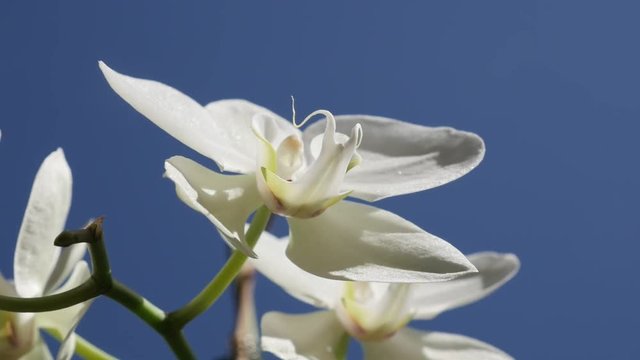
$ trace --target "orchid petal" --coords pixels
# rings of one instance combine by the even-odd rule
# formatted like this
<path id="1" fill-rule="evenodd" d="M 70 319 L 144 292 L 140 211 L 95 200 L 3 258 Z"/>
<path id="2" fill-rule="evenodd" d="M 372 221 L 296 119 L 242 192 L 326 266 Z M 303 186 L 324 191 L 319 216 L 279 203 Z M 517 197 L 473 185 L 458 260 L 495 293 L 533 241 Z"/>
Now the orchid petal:
<path id="1" fill-rule="evenodd" d="M 38 338 L 37 342 L 35 344 L 31 350 L 26 354 L 20 357 L 19 360 L 53 360 L 53 357 L 48 348 L 48 347 L 42 338 Z"/>
<path id="2" fill-rule="evenodd" d="M 229 145 L 237 151 L 242 153 L 248 159 L 247 168 L 243 169 L 242 173 L 255 172 L 255 159 L 257 151 L 257 144 L 252 122 L 254 117 L 257 116 L 268 118 L 272 121 L 279 134 L 284 136 L 293 135 L 301 136 L 300 131 L 294 127 L 292 123 L 263 107 L 242 99 L 227 99 L 212 102 L 206 105 L 206 109 L 214 120 L 223 130 L 224 136 L 228 139 Z"/>
<path id="3" fill-rule="evenodd" d="M 413 309 L 415 319 L 432 319 L 442 312 L 474 302 L 487 296 L 514 277 L 520 266 L 518 258 L 513 254 L 501 254 L 493 252 L 483 252 L 470 255 L 468 259 L 475 265 L 479 272 L 472 274 L 447 282 L 427 284 L 412 284 L 411 292 L 412 294 L 408 304 Z"/>
<path id="4" fill-rule="evenodd" d="M 65 339 L 71 331 L 76 327 L 81 318 L 88 309 L 93 301 L 89 300 L 69 307 L 54 311 L 38 313 L 36 315 L 37 326 L 41 328 L 49 328 L 54 329 L 59 332 Z M 61 287 L 54 292 L 54 294 L 70 290 L 77 287 L 86 281 L 91 276 L 88 265 L 85 261 L 80 261 L 75 266 L 67 282 Z"/>
<path id="5" fill-rule="evenodd" d="M 258 135 L 258 139 L 277 144 L 286 137 L 292 135 L 300 137 L 301 133 L 288 121 L 267 109 L 263 107 L 242 99 L 226 99 L 209 103 L 205 108 L 213 120 L 220 127 L 218 137 L 224 137 L 226 145 L 243 154 L 246 163 L 239 173 L 247 173 L 254 172 L 256 165 L 256 154 L 260 154 L 255 136 Z M 260 127 L 256 128 L 256 117 L 269 120 L 264 125 L 267 129 Z M 257 135 L 256 131 L 264 134 Z"/>
<path id="6" fill-rule="evenodd" d="M 375 201 L 388 197 L 416 192 L 436 187 L 457 179 L 475 168 L 483 158 L 485 150 L 483 140 L 475 134 L 444 127 L 427 127 L 382 117 L 362 115 L 344 115 L 336 117 L 338 131 L 345 133 L 358 123 L 362 125 L 364 136 L 358 152 L 362 159 L 361 163 L 350 171 L 345 178 L 342 190 L 353 190 L 352 196 L 368 201 Z M 325 119 L 308 127 L 303 134 L 306 144 L 310 144 L 312 139 L 323 132 Z"/>
<path id="7" fill-rule="evenodd" d="M 32 297 L 42 295 L 59 256 L 60 249 L 53 245 L 54 238 L 63 230 L 71 203 L 72 183 L 71 171 L 65 159 L 64 152 L 60 148 L 48 155 L 43 162 L 36 175 L 18 237 L 14 259 L 14 280 L 18 294 L 23 297 Z"/>
<path id="8" fill-rule="evenodd" d="M 322 215 L 308 219 L 289 218 L 291 241 L 287 250 L 289 259 L 304 270 L 325 278 L 340 280 L 389 282 L 424 282 L 449 280 L 477 270 L 455 247 L 447 242 L 426 232 L 410 222 L 392 213 L 371 206 L 343 201 L 326 210 Z"/>
<path id="9" fill-rule="evenodd" d="M 295 360 L 336 360 L 334 352 L 338 343 L 345 332 L 333 311 L 320 311 L 301 315 L 291 315 L 275 312 L 270 312 L 264 315 L 261 322 L 262 334 L 261 344 L 263 351 L 271 352 L 282 359 Z"/>
<path id="10" fill-rule="evenodd" d="M 86 253 L 87 248 L 86 244 L 77 244 L 63 248 L 62 249 L 56 265 L 52 272 L 44 292 L 48 293 L 56 289 L 60 286 L 73 270 L 75 265 L 83 258 Z"/>
<path id="11" fill-rule="evenodd" d="M 403 328 L 392 337 L 384 341 L 374 342 L 362 342 L 365 360 L 385 360 L 392 359 L 415 360 L 447 360 L 451 359 L 462 360 L 511 360 L 512 357 L 500 350 L 490 345 L 475 339 L 460 335 L 438 332 L 425 332 L 407 328 Z"/>
<path id="12" fill-rule="evenodd" d="M 279 239 L 264 231 L 262 235 L 254 249 L 258 255 L 258 259 L 251 259 L 252 265 L 268 278 L 281 287 L 292 296 L 302 301 L 317 307 L 328 308 L 333 308 L 340 299 L 344 286 L 344 282 L 322 278 L 309 273 L 301 269 L 289 260 L 285 255 L 286 248 L 289 242 L 287 238 Z"/>
<path id="13" fill-rule="evenodd" d="M 99 66 L 112 89 L 135 109 L 169 134 L 201 154 L 214 160 L 223 171 L 228 171 L 244 173 L 253 171 L 255 167 L 255 155 L 248 154 L 238 146 L 232 129 L 226 129 L 229 120 L 212 116 L 212 111 L 206 109 L 190 97 L 171 87 L 156 81 L 136 78 L 121 74 L 111 69 L 103 62 L 99 62 Z"/>
<path id="14" fill-rule="evenodd" d="M 190 207 L 206 216 L 220 231 L 230 246 L 241 251 L 248 256 L 255 257 L 255 254 L 245 241 L 244 236 L 244 229 L 245 223 L 250 214 L 256 210 L 262 202 L 256 186 L 255 175 L 224 175 L 216 173 L 187 158 L 175 156 L 165 161 L 166 176 L 174 182 L 178 197 Z"/>

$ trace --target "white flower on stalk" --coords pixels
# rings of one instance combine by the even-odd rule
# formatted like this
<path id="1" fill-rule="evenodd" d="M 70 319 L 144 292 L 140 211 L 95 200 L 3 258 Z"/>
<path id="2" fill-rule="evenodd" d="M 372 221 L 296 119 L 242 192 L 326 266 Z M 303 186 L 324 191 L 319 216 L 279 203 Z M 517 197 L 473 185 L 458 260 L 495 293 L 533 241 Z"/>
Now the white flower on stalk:
<path id="1" fill-rule="evenodd" d="M 270 312 L 264 315 L 261 321 L 263 350 L 270 352 L 283 359 L 298 360 L 336 360 L 336 348 L 346 334 L 358 340 L 363 347 L 365 360 L 401 359 L 406 360 L 428 359 L 433 360 L 458 359 L 481 360 L 503 360 L 512 359 L 509 355 L 490 345 L 474 339 L 460 335 L 429 331 L 418 331 L 404 326 L 413 319 L 431 320 L 442 312 L 474 302 L 487 296 L 512 278 L 518 271 L 520 264 L 516 255 L 487 252 L 473 254 L 468 257 L 479 271 L 450 281 L 431 283 L 384 283 L 346 282 L 317 277 L 302 270 L 283 257 L 288 240 L 280 240 L 264 232 L 255 249 L 260 253 L 260 258 L 250 260 L 257 269 L 290 294 L 300 300 L 325 310 L 308 314 L 292 315 L 276 312 Z"/>
<path id="2" fill-rule="evenodd" d="M 187 158 L 175 156 L 165 162 L 166 175 L 174 182 L 180 199 L 214 223 L 230 246 L 250 256 L 256 256 L 244 240 L 244 221 L 264 203 L 272 212 L 286 216 L 292 239 L 286 255 L 300 267 L 319 276 L 345 280 L 417 282 L 449 279 L 476 270 L 454 246 L 396 215 L 367 205 L 341 200 L 347 196 L 371 201 L 439 186 L 465 174 L 481 162 L 485 145 L 477 135 L 448 128 L 430 128 L 386 118 L 360 115 L 335 117 L 325 110 L 313 112 L 302 124 L 317 114 L 326 118 L 309 126 L 302 133 L 297 126 L 264 108 L 244 100 L 219 100 L 203 106 L 179 91 L 156 81 L 135 78 L 117 73 L 100 61 L 100 67 L 113 90 L 148 119 L 186 145 L 215 161 L 222 171 L 236 172 L 241 175 L 224 175 L 210 170 Z"/>
<path id="3" fill-rule="evenodd" d="M 14 281 L 8 281 L 0 273 L 0 295 L 28 298 L 49 295 L 66 291 L 78 286 L 90 277 L 89 267 L 83 259 L 87 248 L 84 244 L 75 245 L 61 249 L 53 245 L 54 239 L 64 228 L 71 201 L 72 183 L 72 175 L 61 148 L 49 155 L 43 162 L 36 175 L 18 237 L 14 258 Z M 51 329 L 64 337 L 57 359 L 70 359 L 74 353 L 75 345 L 74 329 L 91 302 L 87 301 L 61 310 L 38 313 L 13 313 L 0 310 L 0 359 L 40 360 L 52 358 L 47 346 L 39 334 L 38 328 Z"/>

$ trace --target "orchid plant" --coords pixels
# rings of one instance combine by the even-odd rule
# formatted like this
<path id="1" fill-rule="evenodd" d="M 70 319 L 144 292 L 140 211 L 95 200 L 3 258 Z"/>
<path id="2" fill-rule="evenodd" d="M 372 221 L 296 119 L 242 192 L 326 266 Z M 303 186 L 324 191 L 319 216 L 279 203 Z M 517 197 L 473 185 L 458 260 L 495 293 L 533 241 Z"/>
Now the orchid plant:
<path id="1" fill-rule="evenodd" d="M 433 188 L 461 177 L 480 164 L 485 152 L 483 140 L 475 134 L 446 127 L 431 128 L 382 117 L 363 115 L 334 115 L 326 110 L 316 110 L 297 123 L 293 102 L 291 122 L 264 108 L 243 99 L 218 100 L 203 106 L 181 92 L 163 83 L 120 74 L 102 62 L 98 64 L 111 88 L 141 114 L 181 142 L 215 162 L 220 171 L 213 171 L 183 156 L 174 156 L 164 161 L 165 176 L 174 183 L 178 199 L 210 220 L 233 252 L 216 276 L 191 301 L 175 311 L 164 311 L 113 278 L 102 233 L 102 219 L 95 220 L 83 229 L 63 231 L 71 199 L 71 173 L 61 148 L 47 157 L 37 174 L 16 247 L 13 283 L 0 276 L 0 359 L 43 359 L 52 358 L 37 329 L 43 329 L 62 341 L 57 359 L 70 359 L 74 352 L 87 359 L 113 359 L 110 355 L 75 334 L 76 325 L 95 297 L 105 295 L 130 310 L 162 336 L 178 359 L 195 359 L 182 330 L 187 324 L 212 306 L 238 275 L 246 261 L 297 299 L 327 310 L 305 315 L 293 315 L 271 312 L 262 317 L 262 348 L 284 359 L 345 359 L 350 337 L 362 343 L 365 359 L 511 359 L 507 354 L 483 342 L 459 335 L 413 330 L 404 326 L 413 319 L 431 319 L 442 312 L 483 298 L 512 278 L 520 267 L 516 255 L 487 252 L 465 256 L 451 244 L 395 214 L 373 206 L 346 199 L 350 197 L 369 202 Z M 290 235 L 280 240 L 264 231 L 272 214 L 286 218 Z M 83 258 L 88 248 L 91 259 L 91 271 Z"/>

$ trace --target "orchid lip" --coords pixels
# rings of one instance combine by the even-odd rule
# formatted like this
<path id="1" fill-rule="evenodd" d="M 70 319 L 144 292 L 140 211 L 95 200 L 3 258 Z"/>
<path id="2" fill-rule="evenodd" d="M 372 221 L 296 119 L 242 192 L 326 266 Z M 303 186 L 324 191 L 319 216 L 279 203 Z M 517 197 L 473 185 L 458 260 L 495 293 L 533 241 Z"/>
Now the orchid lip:
<path id="1" fill-rule="evenodd" d="M 350 136 L 336 132 L 336 119 L 328 110 L 315 110 L 299 123 L 295 120 L 295 109 L 292 102 L 293 124 L 297 128 L 302 126 L 315 116 L 322 115 L 326 118 L 326 127 L 320 143 L 314 142 L 311 147 L 319 145 L 319 149 L 310 148 L 313 159 L 310 164 L 305 163 L 304 146 L 298 134 L 285 134 L 280 131 L 274 120 L 265 114 L 256 114 L 252 120 L 252 130 L 259 141 L 257 181 L 260 193 L 266 205 L 275 213 L 288 217 L 307 218 L 318 216 L 331 206 L 348 196 L 352 192 L 341 189 L 346 173 L 361 162 L 361 158 L 356 151 L 362 141 L 363 133 L 361 125 L 357 124 L 352 128 Z"/>

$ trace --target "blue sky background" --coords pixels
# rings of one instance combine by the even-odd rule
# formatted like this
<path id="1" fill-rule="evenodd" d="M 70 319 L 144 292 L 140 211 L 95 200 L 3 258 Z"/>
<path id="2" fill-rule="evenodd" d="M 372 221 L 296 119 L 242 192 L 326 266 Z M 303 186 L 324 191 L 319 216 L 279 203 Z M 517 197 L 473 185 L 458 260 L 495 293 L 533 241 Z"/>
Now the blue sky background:
<path id="1" fill-rule="evenodd" d="M 516 253 L 524 264 L 518 277 L 484 301 L 442 315 L 432 322 L 413 322 L 414 327 L 460 333 L 486 341 L 521 359 L 632 359 L 640 352 L 639 284 L 637 277 L 639 180 L 637 136 L 640 130 L 639 5 L 632 1 L 346 1 L 228 1 L 208 2 L 150 1 L 124 2 L 7 0 L 0 2 L 0 163 L 3 170 L 0 179 L 0 269 L 10 276 L 14 244 L 35 172 L 44 157 L 61 145 L 74 173 L 74 198 L 67 226 L 79 228 L 91 217 L 106 214 L 106 236 L 114 275 L 165 309 L 180 307 L 206 284 L 222 264 L 228 252 L 210 223 L 177 200 L 171 183 L 162 177 L 164 159 L 180 153 L 214 168 L 214 164 L 170 137 L 133 110 L 109 88 L 96 66 L 100 58 L 121 72 L 168 83 L 203 103 L 222 98 L 246 98 L 289 118 L 292 93 L 301 115 L 323 107 L 337 114 L 360 113 L 386 116 L 431 126 L 450 126 L 480 134 L 487 144 L 487 156 L 478 168 L 460 180 L 430 191 L 384 200 L 376 205 L 398 213 L 467 252 L 490 250 Z M 82 322 L 79 333 L 115 355 L 128 359 L 162 359 L 171 357 L 162 340 L 130 313 L 108 300 L 99 299 Z M 225 355 L 232 322 L 231 296 L 227 296 L 185 330 L 200 358 L 215 359 Z M 258 287 L 259 311 L 304 312 L 310 310 L 261 277 Z"/>

